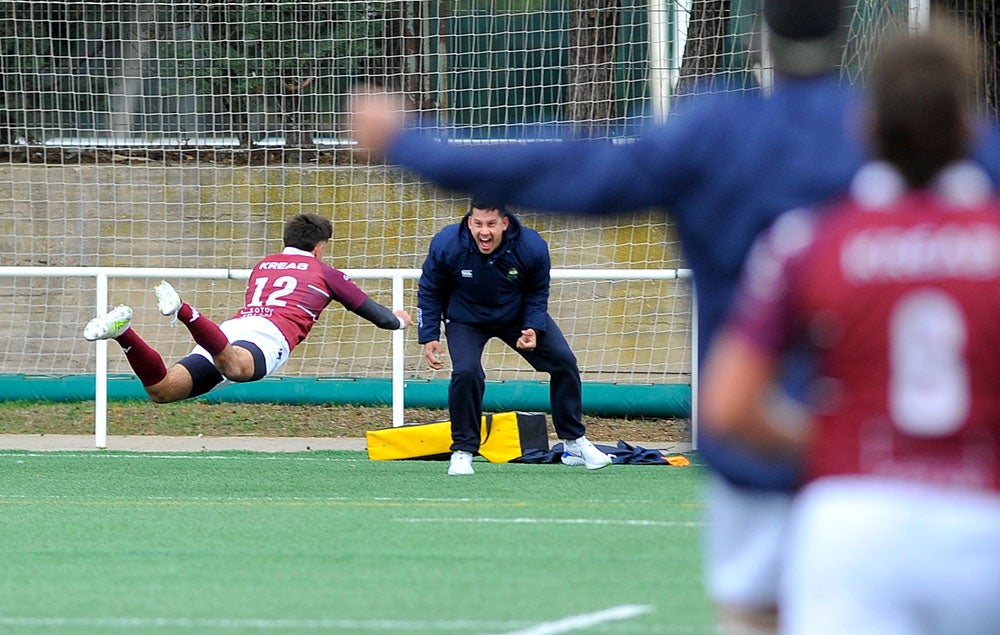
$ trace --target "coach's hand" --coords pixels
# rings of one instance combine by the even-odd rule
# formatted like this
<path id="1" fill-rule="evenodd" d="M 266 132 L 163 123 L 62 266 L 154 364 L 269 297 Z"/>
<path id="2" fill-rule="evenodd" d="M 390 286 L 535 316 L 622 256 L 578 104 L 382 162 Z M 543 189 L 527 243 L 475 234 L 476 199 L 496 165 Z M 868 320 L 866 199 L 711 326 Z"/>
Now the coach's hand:
<path id="1" fill-rule="evenodd" d="M 424 346 L 424 356 L 427 361 L 430 368 L 436 370 L 440 370 L 444 365 L 442 360 L 443 348 L 439 340 L 427 342 Z"/>
<path id="2" fill-rule="evenodd" d="M 532 328 L 521 330 L 521 336 L 516 343 L 516 348 L 524 350 L 534 350 L 537 345 L 537 336 L 536 331 Z"/>

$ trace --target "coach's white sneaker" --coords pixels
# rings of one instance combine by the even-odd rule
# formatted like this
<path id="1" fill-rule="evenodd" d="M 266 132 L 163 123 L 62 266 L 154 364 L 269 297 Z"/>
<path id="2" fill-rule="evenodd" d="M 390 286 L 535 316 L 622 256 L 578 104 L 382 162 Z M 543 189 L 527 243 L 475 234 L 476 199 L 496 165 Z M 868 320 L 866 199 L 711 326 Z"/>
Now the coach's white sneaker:
<path id="1" fill-rule="evenodd" d="M 448 471 L 448 475 L 470 475 L 474 474 L 472 463 L 473 455 L 468 452 L 459 450 L 452 453 Z"/>
<path id="2" fill-rule="evenodd" d="M 599 469 L 611 464 L 612 460 L 611 456 L 602 452 L 593 445 L 584 435 L 576 440 L 564 440 L 564 452 L 561 460 L 564 465 L 585 465 L 589 470 Z"/>
<path id="3" fill-rule="evenodd" d="M 121 305 L 101 316 L 98 316 L 89 321 L 83 332 L 84 339 L 90 341 L 103 340 L 117 338 L 129 328 L 133 313 L 132 309 L 125 305 Z"/>
<path id="4" fill-rule="evenodd" d="M 585 461 L 582 457 L 574 455 L 567 451 L 563 451 L 561 458 L 561 463 L 568 466 L 585 466 Z"/>
<path id="5" fill-rule="evenodd" d="M 181 306 L 181 299 L 179 295 L 171 285 L 164 280 L 155 286 L 154 290 L 157 300 L 160 313 L 165 316 L 174 316 Z"/>

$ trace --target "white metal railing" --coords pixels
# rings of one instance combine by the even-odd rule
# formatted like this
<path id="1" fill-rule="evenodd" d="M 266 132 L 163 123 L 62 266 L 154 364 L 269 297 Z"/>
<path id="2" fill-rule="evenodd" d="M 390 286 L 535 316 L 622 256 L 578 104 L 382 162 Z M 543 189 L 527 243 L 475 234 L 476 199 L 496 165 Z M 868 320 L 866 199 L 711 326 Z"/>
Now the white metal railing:
<path id="1" fill-rule="evenodd" d="M 95 305 L 98 311 L 106 311 L 108 306 L 108 279 L 113 278 L 175 278 L 229 280 L 248 280 L 251 269 L 201 268 L 86 267 L 0 266 L 0 278 L 45 277 L 75 277 L 96 279 Z M 566 280 L 652 280 L 685 279 L 690 277 L 690 269 L 552 269 L 550 278 Z M 96 342 L 95 379 L 95 446 L 102 449 L 107 447 L 108 379 L 108 340 L 100 340 Z M 392 344 L 392 380 L 391 401 L 393 426 L 401 426 L 404 420 L 404 331 L 396 330 L 391 332 Z M 420 269 L 342 269 L 344 273 L 355 279 L 392 279 L 392 309 L 404 307 L 404 280 L 415 280 L 420 278 Z M 697 450 L 697 420 L 695 413 L 697 386 L 697 341 L 696 304 L 692 298 L 692 445 Z"/>

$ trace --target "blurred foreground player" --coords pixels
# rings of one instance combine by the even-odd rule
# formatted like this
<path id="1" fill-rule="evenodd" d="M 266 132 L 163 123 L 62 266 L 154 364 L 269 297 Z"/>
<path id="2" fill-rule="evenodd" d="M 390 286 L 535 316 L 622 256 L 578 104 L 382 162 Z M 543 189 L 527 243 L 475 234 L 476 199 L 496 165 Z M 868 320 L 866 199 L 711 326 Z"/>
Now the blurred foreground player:
<path id="1" fill-rule="evenodd" d="M 83 334 L 86 340 L 114 339 L 120 344 L 130 364 L 153 402 L 168 403 L 202 395 L 225 381 L 238 382 L 257 381 L 271 374 L 285 364 L 291 352 L 308 334 L 324 309 L 333 300 L 382 329 L 404 329 L 413 322 L 405 310 L 394 311 L 372 300 L 344 273 L 322 262 L 323 253 L 332 233 L 331 220 L 314 214 L 297 214 L 288 221 L 284 229 L 282 252 L 268 256 L 256 265 L 250 275 L 244 307 L 232 318 L 220 324 L 215 323 L 182 300 L 172 286 L 164 280 L 155 287 L 159 311 L 163 316 L 172 316 L 186 326 L 197 345 L 189 355 L 167 369 L 160 354 L 147 344 L 131 327 L 132 308 L 122 305 L 86 324 Z"/>
<path id="2" fill-rule="evenodd" d="M 955 41 L 924 34 L 893 43 L 880 54 L 869 85 L 873 154 L 882 161 L 869 164 L 855 177 L 849 196 L 825 209 L 794 211 L 780 218 L 751 255 L 732 321 L 715 342 L 706 367 L 703 404 L 706 424 L 723 437 L 775 455 L 803 455 L 808 485 L 795 497 L 781 597 L 781 632 L 791 635 L 988 635 L 1000 632 L 1000 373 L 1000 204 L 985 173 L 967 160 L 975 115 L 967 100 L 974 95 L 973 68 Z M 815 352 L 818 364 L 817 401 L 810 426 L 791 423 L 768 404 L 783 351 L 802 344 Z"/>
<path id="3" fill-rule="evenodd" d="M 840 58 L 845 19 L 838 0 L 766 0 L 765 9 L 776 76 L 773 93 L 695 95 L 687 99 L 663 125 L 652 127 L 633 143 L 614 144 L 599 140 L 568 140 L 517 145 L 471 146 L 444 144 L 427 131 L 405 128 L 394 97 L 376 92 L 358 95 L 352 125 L 359 145 L 438 184 L 501 201 L 554 212 L 608 215 L 657 207 L 669 213 L 678 230 L 697 295 L 700 362 L 736 289 L 745 255 L 756 236 L 783 211 L 827 198 L 845 189 L 863 160 L 855 97 L 840 85 L 836 66 Z M 705 571 L 707 591 L 718 607 L 721 629 L 728 633 L 772 633 L 774 628 L 779 561 L 790 491 L 800 483 L 798 465 L 780 460 L 764 460 L 707 434 L 699 427 L 698 451 L 713 469 L 706 494 Z"/>
<path id="4" fill-rule="evenodd" d="M 676 224 L 698 301 L 699 363 L 730 305 L 747 253 L 756 236 L 784 211 L 823 200 L 845 190 L 864 160 L 858 100 L 841 83 L 838 70 L 848 18 L 840 0 L 765 0 L 763 7 L 775 77 L 774 91 L 695 95 L 678 104 L 665 124 L 650 128 L 634 142 L 617 144 L 599 140 L 571 140 L 488 146 L 441 143 L 439 135 L 405 126 L 398 99 L 375 91 L 357 95 L 352 125 L 359 146 L 442 186 L 540 210 L 610 216 L 620 212 L 659 208 Z M 801 483 L 798 463 L 778 458 L 763 459 L 712 434 L 708 426 L 699 426 L 698 451 L 712 469 L 706 493 L 705 572 L 707 591 L 719 608 L 722 630 L 736 634 L 774 632 L 778 574 L 790 493 Z M 984 163 L 994 176 L 1000 175 L 1000 144 L 991 143 Z M 788 374 L 788 386 L 801 385 L 809 370 L 800 365 Z"/>

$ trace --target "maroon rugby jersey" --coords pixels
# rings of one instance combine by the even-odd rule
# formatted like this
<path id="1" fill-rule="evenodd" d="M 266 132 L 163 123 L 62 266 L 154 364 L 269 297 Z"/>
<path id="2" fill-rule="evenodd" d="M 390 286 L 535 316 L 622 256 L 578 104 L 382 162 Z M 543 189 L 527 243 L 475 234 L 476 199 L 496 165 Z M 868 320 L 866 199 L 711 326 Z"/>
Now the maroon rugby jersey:
<path id="1" fill-rule="evenodd" d="M 255 266 L 250 276 L 246 293 L 245 306 L 235 317 L 259 316 L 268 319 L 276 325 L 285 337 L 290 350 L 295 348 L 307 335 L 322 312 L 332 300 L 336 300 L 351 310 L 357 310 L 368 297 L 346 274 L 317 259 L 310 253 L 299 249 L 286 247 L 281 253 L 268 256 Z"/>
<path id="2" fill-rule="evenodd" d="M 817 430 L 805 457 L 809 478 L 838 474 L 866 474 L 981 489 L 1000 490 L 1000 204 L 979 172 L 966 165 L 953 167 L 942 176 L 934 190 L 905 191 L 898 174 L 877 163 L 858 174 L 851 196 L 820 215 L 794 212 L 781 219 L 756 248 L 748 267 L 733 323 L 740 333 L 775 358 L 790 345 L 802 343 L 817 353 Z"/>

